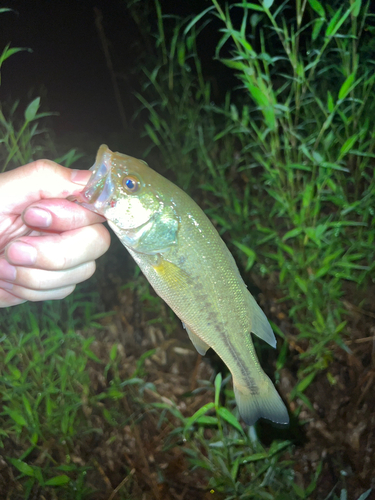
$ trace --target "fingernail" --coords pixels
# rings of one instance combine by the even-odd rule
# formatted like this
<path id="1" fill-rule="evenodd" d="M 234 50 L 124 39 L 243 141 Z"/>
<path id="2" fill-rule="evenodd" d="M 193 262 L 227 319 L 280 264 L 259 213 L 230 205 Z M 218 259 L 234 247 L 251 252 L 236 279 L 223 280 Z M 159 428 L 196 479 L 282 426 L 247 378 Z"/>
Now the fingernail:
<path id="1" fill-rule="evenodd" d="M 13 283 L 11 283 L 4 281 L 0 280 L 0 288 L 4 290 L 11 290 L 13 287 L 14 286 Z"/>
<path id="2" fill-rule="evenodd" d="M 43 209 L 35 207 L 28 207 L 24 212 L 22 216 L 23 220 L 27 225 L 35 227 L 43 228 L 47 228 L 51 225 L 52 221 L 52 217 L 51 213 Z"/>
<path id="3" fill-rule="evenodd" d="M 37 252 L 35 248 L 25 243 L 17 241 L 8 245 L 6 252 L 7 257 L 13 264 L 17 265 L 21 265 L 25 266 L 32 265 L 36 262 Z"/>
<path id="4" fill-rule="evenodd" d="M 4 280 L 13 281 L 16 279 L 16 268 L 3 259 L 1 259 L 0 262 L 0 280 Z"/>
<path id="5" fill-rule="evenodd" d="M 86 185 L 92 173 L 86 170 L 71 169 L 71 181 L 78 184 L 82 185 Z"/>

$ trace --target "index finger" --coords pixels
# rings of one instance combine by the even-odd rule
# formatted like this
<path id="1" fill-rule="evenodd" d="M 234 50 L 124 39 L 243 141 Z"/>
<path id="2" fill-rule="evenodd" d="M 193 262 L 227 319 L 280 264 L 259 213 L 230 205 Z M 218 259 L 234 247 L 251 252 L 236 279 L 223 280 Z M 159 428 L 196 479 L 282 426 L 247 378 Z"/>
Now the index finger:
<path id="1" fill-rule="evenodd" d="M 93 212 L 92 212 L 77 204 L 64 199 L 44 199 L 27 207 L 22 214 L 22 219 L 26 225 L 33 228 L 59 232 L 75 229 L 94 224 L 105 222 L 105 218 Z"/>
<path id="2" fill-rule="evenodd" d="M 110 243 L 110 235 L 106 228 L 101 224 L 96 224 L 59 233 L 53 233 L 36 236 L 24 236 L 15 241 L 10 243 L 6 248 L 5 253 L 5 257 L 8 262 L 13 265 L 48 270 L 59 270 L 70 269 L 97 259 L 107 251 Z M 29 249 L 23 247 L 32 247 L 34 256 L 32 264 L 25 264 L 25 250 L 29 256 Z"/>

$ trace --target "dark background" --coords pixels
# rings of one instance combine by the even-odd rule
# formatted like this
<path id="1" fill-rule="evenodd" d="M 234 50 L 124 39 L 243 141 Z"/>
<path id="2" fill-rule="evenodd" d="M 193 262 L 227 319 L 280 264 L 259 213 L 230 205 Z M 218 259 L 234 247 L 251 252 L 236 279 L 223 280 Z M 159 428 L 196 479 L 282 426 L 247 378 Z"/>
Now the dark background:
<path id="1" fill-rule="evenodd" d="M 103 141 L 110 144 L 116 134 L 120 137 L 124 133 L 109 71 L 95 23 L 95 7 L 102 13 L 102 27 L 109 44 L 109 49 L 128 122 L 138 130 L 133 136 L 140 136 L 141 123 L 134 124 L 131 119 L 139 107 L 139 102 L 134 96 L 134 92 L 141 90 L 141 84 L 144 79 L 140 69 L 140 61 L 147 62 L 150 50 L 155 52 L 155 42 L 150 33 L 156 30 L 156 16 L 153 0 L 142 0 L 135 4 L 142 15 L 145 10 L 149 33 L 149 48 L 145 45 L 141 30 L 128 10 L 128 0 L 2 0 L 0 6 L 11 8 L 16 12 L 0 13 L 0 47 L 10 42 L 12 47 L 29 47 L 32 51 L 18 53 L 6 60 L 2 67 L 1 101 L 10 103 L 17 99 L 21 100 L 20 109 L 24 109 L 32 99 L 40 95 L 42 99 L 42 111 L 55 111 L 60 115 L 49 122 L 56 135 L 56 141 L 63 139 L 67 149 L 88 141 L 88 136 L 96 146 Z M 226 90 L 239 84 L 232 71 L 213 59 L 222 24 L 211 16 L 211 20 L 198 37 L 198 51 L 205 77 L 212 82 L 213 96 L 218 102 L 224 97 Z M 194 15 L 213 5 L 211 0 L 159 0 L 164 15 L 185 17 Z M 291 0 L 287 7 L 293 18 L 295 2 Z M 236 25 L 236 8 L 230 11 Z M 341 3 L 341 0 L 331 0 L 331 5 Z M 226 0 L 219 0 L 222 6 L 226 5 Z M 375 12 L 375 1 L 371 8 Z M 251 42 L 257 44 L 257 37 Z M 128 154 L 136 154 L 129 149 Z M 229 0 L 233 4 L 237 0 Z"/>
<path id="2" fill-rule="evenodd" d="M 10 0 L 2 3 L 1 7 L 10 7 L 16 12 L 0 13 L 0 41 L 2 47 L 11 41 L 11 47 L 28 47 L 33 51 L 17 53 L 5 61 L 2 68 L 1 100 L 11 102 L 20 98 L 23 109 L 32 98 L 42 95 L 42 111 L 55 111 L 60 115 L 51 122 L 56 135 L 67 137 L 72 146 L 78 145 L 79 139 L 88 133 L 96 142 L 106 142 L 111 135 L 121 132 L 122 126 L 109 71 L 95 23 L 95 8 L 99 9 L 103 16 L 102 25 L 106 37 L 110 43 L 109 48 L 127 117 L 129 121 L 140 104 L 132 94 L 140 89 L 142 75 L 137 75 L 139 58 L 146 57 L 147 49 L 144 45 L 140 30 L 130 14 L 125 0 Z M 200 36 L 199 52 L 206 75 L 215 74 L 223 91 L 228 85 L 231 77 L 221 64 L 212 60 L 218 36 L 215 23 L 211 23 Z M 161 0 L 162 13 L 181 16 L 197 14 L 212 4 L 210 0 Z M 156 16 L 153 10 L 153 3 L 144 1 L 149 13 L 147 18 L 151 29 L 156 27 Z"/>

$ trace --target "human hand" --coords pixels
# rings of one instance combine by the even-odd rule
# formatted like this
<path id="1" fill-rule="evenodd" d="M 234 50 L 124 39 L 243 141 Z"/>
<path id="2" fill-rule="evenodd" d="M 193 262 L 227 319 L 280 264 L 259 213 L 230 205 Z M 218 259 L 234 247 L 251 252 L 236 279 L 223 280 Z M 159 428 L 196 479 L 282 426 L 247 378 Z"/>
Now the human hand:
<path id="1" fill-rule="evenodd" d="M 95 260 L 107 251 L 110 243 L 109 233 L 102 223 L 106 220 L 99 215 L 89 211 L 65 198 L 82 189 L 86 185 L 91 172 L 69 169 L 47 160 L 39 160 L 22 167 L 0 174 L 0 307 L 12 306 L 27 301 L 38 301 L 64 298 L 74 290 L 76 284 L 89 278 L 95 272 Z"/>

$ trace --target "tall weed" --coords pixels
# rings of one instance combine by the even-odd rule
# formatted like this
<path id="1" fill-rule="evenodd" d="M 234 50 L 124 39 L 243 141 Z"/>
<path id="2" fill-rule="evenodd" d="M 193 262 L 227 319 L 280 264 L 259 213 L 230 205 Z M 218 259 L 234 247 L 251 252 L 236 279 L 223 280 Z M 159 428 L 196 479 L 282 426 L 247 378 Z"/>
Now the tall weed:
<path id="1" fill-rule="evenodd" d="M 159 57 L 159 66 L 153 71 L 144 69 L 149 80 L 140 99 L 150 113 L 146 130 L 168 165 L 175 170 L 180 186 L 194 188 L 198 184 L 209 193 L 205 196 L 207 212 L 214 219 L 232 247 L 240 250 L 246 269 L 252 268 L 263 276 L 276 276 L 285 299 L 291 306 L 289 314 L 299 332 L 299 339 L 308 339 L 308 348 L 302 356 L 310 360 L 302 375 L 312 378 L 317 369 L 325 368 L 332 358 L 330 345 L 335 342 L 346 349 L 343 341 L 348 315 L 342 303 L 344 281 L 352 281 L 363 287 L 371 283 L 375 275 L 374 217 L 375 197 L 374 161 L 375 61 L 368 58 L 368 43 L 373 29 L 370 25 L 369 2 L 351 1 L 333 7 L 314 0 L 297 2 L 293 14 L 287 1 L 278 7 L 270 0 L 257 4 L 244 2 L 224 8 L 215 0 L 212 5 L 195 18 L 177 22 L 169 42 L 161 35 L 159 19 L 159 43 L 166 58 Z M 205 81 L 197 52 L 197 37 L 210 15 L 221 21 L 221 37 L 214 56 L 235 73 L 240 82 L 239 89 L 227 95 L 223 106 L 212 104 L 209 84 Z"/>

